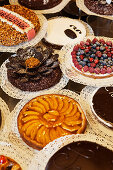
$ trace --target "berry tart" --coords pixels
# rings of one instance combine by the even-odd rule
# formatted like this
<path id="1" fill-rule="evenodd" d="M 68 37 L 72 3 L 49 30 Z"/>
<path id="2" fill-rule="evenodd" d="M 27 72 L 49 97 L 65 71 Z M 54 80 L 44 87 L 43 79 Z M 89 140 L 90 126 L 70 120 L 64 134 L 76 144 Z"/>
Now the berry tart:
<path id="1" fill-rule="evenodd" d="M 0 170 L 22 170 L 22 169 L 18 163 L 17 163 L 12 159 L 3 155 L 0 155 Z"/>
<path id="2" fill-rule="evenodd" d="M 72 52 L 71 53 L 72 59 L 71 61 L 72 69 L 77 72 L 85 76 L 90 77 L 95 79 L 99 79 L 106 78 L 112 76 L 113 76 L 113 45 L 112 41 L 106 41 L 103 39 L 95 38 L 93 39 L 88 39 L 85 41 L 81 41 L 80 44 L 75 45 Z"/>
<path id="3" fill-rule="evenodd" d="M 19 4 L 28 8 L 35 10 L 42 10 L 49 9 L 54 7 L 62 2 L 62 0 L 18 0 Z"/>
<path id="4" fill-rule="evenodd" d="M 105 0 L 84 0 L 84 3 L 89 10 L 95 13 L 102 15 L 113 15 L 113 0 L 111 0 L 111 3 L 107 3 L 107 1 Z"/>
<path id="5" fill-rule="evenodd" d="M 86 118 L 84 113 L 79 103 L 73 99 L 67 96 L 58 94 L 48 94 L 46 95 L 42 95 L 37 97 L 33 99 L 27 103 L 25 105 L 21 110 L 18 116 L 17 120 L 18 124 L 18 128 L 20 135 L 25 142 L 30 146 L 34 148 L 39 150 L 43 148 L 44 146 L 55 139 L 56 139 L 62 136 L 74 134 L 78 134 L 83 133 L 86 127 Z"/>
<path id="6" fill-rule="evenodd" d="M 38 32 L 40 28 L 40 24 L 39 19 L 35 13 L 29 9 L 26 8 L 18 5 L 6 5 L 2 7 L 0 7 L 0 44 L 6 46 L 12 46 L 29 41 L 35 37 L 36 33 L 38 33 Z"/>
<path id="7" fill-rule="evenodd" d="M 9 62 L 6 63 L 7 71 L 7 76 L 10 83 L 14 86 L 23 91 L 29 91 L 33 92 L 34 91 L 38 91 L 42 90 L 47 89 L 57 84 L 60 80 L 62 76 L 62 73 L 59 66 L 58 55 L 53 53 L 54 52 L 52 48 L 49 48 L 43 49 L 42 46 L 39 46 L 35 47 L 27 47 L 26 49 L 22 49 L 22 48 L 17 50 L 16 56 L 12 56 L 9 58 Z"/>
<path id="8" fill-rule="evenodd" d="M 53 170 L 53 166 L 54 168 L 54 170 L 92 170 L 112 170 L 113 168 L 112 160 L 113 156 L 113 151 L 109 149 L 108 148 L 94 142 L 82 140 L 83 141 L 78 141 L 70 143 L 66 145 L 56 152 L 49 160 L 46 166 L 45 170 Z M 61 143 L 60 146 L 62 146 Z M 56 148 L 53 149 L 56 150 Z M 74 140 L 73 138 L 72 140 Z"/>
<path id="9" fill-rule="evenodd" d="M 100 123 L 102 123 L 107 126 L 111 128 L 113 128 L 113 87 L 103 87 L 96 89 L 93 94 L 91 101 L 91 109 L 97 119 Z"/>

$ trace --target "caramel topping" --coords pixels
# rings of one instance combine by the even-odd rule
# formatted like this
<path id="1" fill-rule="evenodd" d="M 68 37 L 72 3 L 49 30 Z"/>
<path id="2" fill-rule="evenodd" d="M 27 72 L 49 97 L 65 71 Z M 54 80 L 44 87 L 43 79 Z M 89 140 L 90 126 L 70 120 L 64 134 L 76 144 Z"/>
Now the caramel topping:
<path id="1" fill-rule="evenodd" d="M 28 58 L 25 62 L 26 66 L 26 68 L 32 68 L 38 65 L 40 62 L 37 58 L 32 57 Z"/>

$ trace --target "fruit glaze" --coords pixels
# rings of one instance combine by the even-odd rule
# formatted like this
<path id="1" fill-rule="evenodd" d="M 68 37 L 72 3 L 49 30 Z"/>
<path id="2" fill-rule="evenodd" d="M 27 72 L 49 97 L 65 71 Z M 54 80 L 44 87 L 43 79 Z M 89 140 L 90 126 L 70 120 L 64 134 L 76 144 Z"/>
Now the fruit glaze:
<path id="1" fill-rule="evenodd" d="M 94 78 L 104 78 L 109 77 L 113 75 L 113 45 L 112 41 L 106 41 L 103 39 L 99 39 L 95 38 L 92 40 L 88 39 L 84 42 L 85 41 L 81 41 L 80 44 L 75 45 L 72 52 L 71 51 L 72 59 L 72 68 L 76 71 L 86 76 Z"/>

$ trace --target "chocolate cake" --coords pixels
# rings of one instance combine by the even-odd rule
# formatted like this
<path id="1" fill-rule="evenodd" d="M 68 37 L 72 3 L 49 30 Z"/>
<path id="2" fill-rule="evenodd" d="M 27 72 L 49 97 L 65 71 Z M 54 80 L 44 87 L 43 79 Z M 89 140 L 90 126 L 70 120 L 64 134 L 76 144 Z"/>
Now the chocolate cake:
<path id="1" fill-rule="evenodd" d="M 18 0 L 19 3 L 24 6 L 31 9 L 36 10 L 42 10 L 49 9 L 54 7 L 63 1 L 61 0 Z"/>
<path id="2" fill-rule="evenodd" d="M 22 170 L 22 169 L 18 163 L 15 163 L 17 162 L 12 159 L 3 155 L 0 155 L 0 170 Z"/>
<path id="3" fill-rule="evenodd" d="M 84 0 L 84 3 L 89 10 L 95 13 L 102 15 L 113 15 L 113 2 L 110 3 L 112 4 L 109 4 L 105 1 L 107 0 Z"/>
<path id="4" fill-rule="evenodd" d="M 17 55 L 15 57 L 11 56 L 9 59 L 9 61 L 6 65 L 7 69 L 7 73 L 8 79 L 12 85 L 24 91 L 37 91 L 49 88 L 53 86 L 59 82 L 62 74 L 59 65 L 58 58 L 58 54 L 53 54 L 53 50 L 51 48 L 43 50 L 41 46 L 40 48 L 38 45 L 37 49 L 32 47 L 31 48 L 29 47 L 25 49 L 20 49 L 17 51 Z"/>
<path id="5" fill-rule="evenodd" d="M 0 127 L 2 123 L 2 121 L 1 111 L 1 109 L 0 112 Z"/>
<path id="6" fill-rule="evenodd" d="M 53 166 L 54 168 L 54 170 L 113 170 L 113 152 L 110 150 L 98 144 L 92 142 L 82 141 L 78 141 L 80 142 L 75 142 L 67 145 L 62 148 L 53 155 L 50 159 L 46 166 L 45 170 L 53 170 Z"/>
<path id="7" fill-rule="evenodd" d="M 40 28 L 40 24 L 39 19 L 35 13 L 31 10 L 21 6 L 17 5 L 6 5 L 2 7 L 0 7 L 0 44 L 6 46 L 12 46 L 17 45 L 24 42 L 29 41 L 35 37 L 35 36 L 38 32 Z"/>
<path id="8" fill-rule="evenodd" d="M 98 89 L 95 93 L 92 100 L 92 106 L 94 110 L 93 112 L 97 115 L 98 118 L 100 118 L 99 120 L 103 122 L 104 124 L 109 125 L 107 126 L 112 126 L 113 128 L 113 125 L 110 124 L 110 125 L 109 124 L 109 123 L 113 123 L 113 87 L 102 87 Z"/>

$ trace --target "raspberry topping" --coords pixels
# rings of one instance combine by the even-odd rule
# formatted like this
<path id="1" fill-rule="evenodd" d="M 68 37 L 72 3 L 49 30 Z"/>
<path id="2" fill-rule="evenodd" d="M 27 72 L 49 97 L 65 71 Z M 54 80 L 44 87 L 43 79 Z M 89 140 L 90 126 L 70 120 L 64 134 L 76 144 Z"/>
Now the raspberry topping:
<path id="1" fill-rule="evenodd" d="M 104 39 L 97 40 L 99 39 L 95 38 L 91 41 L 92 40 L 88 39 L 85 41 L 87 42 L 81 41 L 80 44 L 75 45 L 72 52 L 71 53 L 74 65 L 80 70 L 84 72 L 88 72 L 98 74 L 104 74 L 109 73 L 109 74 L 113 72 L 113 43 L 110 41 L 106 41 L 106 43 Z"/>

